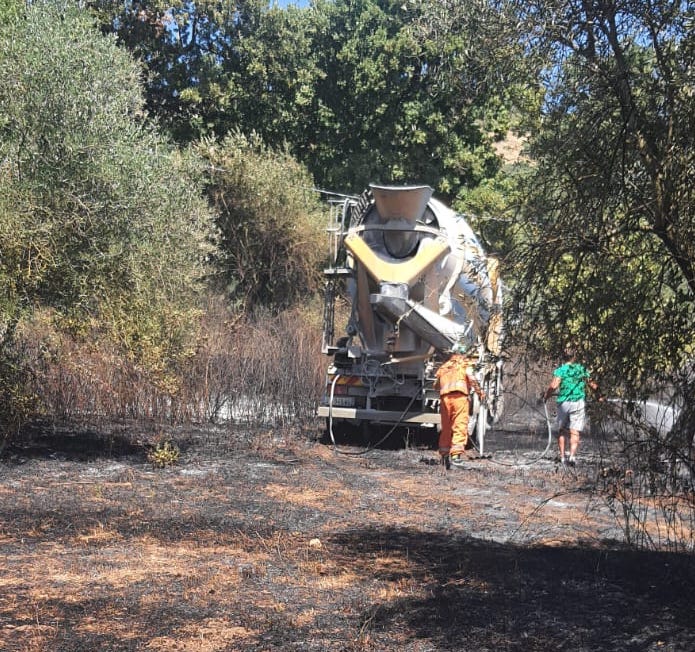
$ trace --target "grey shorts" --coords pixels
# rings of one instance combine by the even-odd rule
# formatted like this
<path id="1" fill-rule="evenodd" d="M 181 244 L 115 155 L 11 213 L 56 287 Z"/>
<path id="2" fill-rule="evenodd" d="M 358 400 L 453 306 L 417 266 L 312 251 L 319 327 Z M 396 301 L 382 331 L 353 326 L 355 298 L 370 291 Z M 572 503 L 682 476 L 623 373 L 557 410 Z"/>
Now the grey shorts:
<path id="1" fill-rule="evenodd" d="M 561 429 L 569 429 L 579 431 L 583 431 L 585 426 L 585 400 L 578 401 L 566 401 L 558 404 L 557 421 L 557 426 Z"/>

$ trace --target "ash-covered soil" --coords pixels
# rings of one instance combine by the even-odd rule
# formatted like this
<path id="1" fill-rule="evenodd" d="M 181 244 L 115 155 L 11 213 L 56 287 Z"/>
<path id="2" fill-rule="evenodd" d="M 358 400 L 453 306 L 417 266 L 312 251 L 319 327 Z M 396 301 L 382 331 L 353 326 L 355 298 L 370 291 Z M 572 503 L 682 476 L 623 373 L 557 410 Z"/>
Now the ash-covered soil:
<path id="1" fill-rule="evenodd" d="M 385 450 L 327 446 L 300 435 L 271 430 L 183 429 L 171 434 L 183 453 L 177 465 L 157 470 L 148 462 L 144 443 L 153 439 L 126 428 L 84 432 L 37 430 L 27 439 L 6 449 L 0 464 L 0 651 L 132 651 L 414 651 L 461 650 L 691 651 L 695 649 L 694 565 L 692 555 L 632 551 L 623 546 L 621 524 L 596 489 L 601 463 L 590 442 L 585 443 L 581 465 L 565 472 L 553 461 L 554 453 L 540 459 L 545 441 L 524 442 L 511 436 L 487 442 L 492 458 L 470 461 L 466 468 L 443 472 L 430 448 L 413 445 Z"/>

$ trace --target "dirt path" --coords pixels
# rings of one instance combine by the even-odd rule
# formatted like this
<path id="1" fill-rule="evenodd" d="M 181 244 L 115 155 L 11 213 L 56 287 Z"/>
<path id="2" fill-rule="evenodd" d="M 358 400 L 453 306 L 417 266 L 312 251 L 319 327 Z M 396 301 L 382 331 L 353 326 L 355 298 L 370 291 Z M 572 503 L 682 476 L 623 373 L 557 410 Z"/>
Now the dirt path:
<path id="1" fill-rule="evenodd" d="M 593 489 L 591 451 L 577 473 L 560 473 L 552 460 L 518 467 L 534 455 L 498 452 L 492 460 L 473 461 L 467 469 L 442 472 L 430 450 L 376 450 L 364 455 L 340 455 L 328 446 L 282 439 L 276 432 L 249 436 L 221 431 L 177 433 L 183 453 L 179 466 L 154 471 L 139 448 L 111 438 L 111 453 L 103 455 L 105 440 L 89 444 L 84 437 L 39 438 L 32 446 L 11 450 L 0 468 L 0 650 L 90 652 L 113 650 L 210 651 L 284 651 L 587 650 L 695 650 L 695 614 L 692 597 L 693 559 L 673 554 L 629 552 L 618 545 L 621 529 Z"/>

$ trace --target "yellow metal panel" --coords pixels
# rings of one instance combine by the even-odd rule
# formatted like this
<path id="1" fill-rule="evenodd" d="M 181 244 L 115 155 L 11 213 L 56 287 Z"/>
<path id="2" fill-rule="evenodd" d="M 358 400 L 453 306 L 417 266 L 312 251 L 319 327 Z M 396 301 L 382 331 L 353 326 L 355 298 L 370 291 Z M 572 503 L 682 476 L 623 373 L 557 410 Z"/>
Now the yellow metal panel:
<path id="1" fill-rule="evenodd" d="M 439 239 L 430 242 L 429 246 L 422 247 L 414 257 L 399 263 L 391 263 L 380 258 L 359 235 L 352 233 L 345 237 L 345 246 L 377 282 L 405 283 L 409 285 L 421 275 L 424 271 L 444 254 L 449 248 L 445 240 Z"/>

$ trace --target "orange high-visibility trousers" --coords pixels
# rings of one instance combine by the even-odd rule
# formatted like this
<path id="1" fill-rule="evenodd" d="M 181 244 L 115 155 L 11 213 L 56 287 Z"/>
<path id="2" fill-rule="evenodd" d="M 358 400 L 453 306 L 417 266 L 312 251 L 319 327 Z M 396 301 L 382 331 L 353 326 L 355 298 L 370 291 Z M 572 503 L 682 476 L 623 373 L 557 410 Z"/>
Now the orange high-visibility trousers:
<path id="1" fill-rule="evenodd" d="M 468 395 L 461 392 L 453 392 L 440 396 L 441 428 L 438 445 L 440 456 L 450 455 L 464 454 L 468 439 L 469 403 Z"/>

